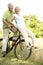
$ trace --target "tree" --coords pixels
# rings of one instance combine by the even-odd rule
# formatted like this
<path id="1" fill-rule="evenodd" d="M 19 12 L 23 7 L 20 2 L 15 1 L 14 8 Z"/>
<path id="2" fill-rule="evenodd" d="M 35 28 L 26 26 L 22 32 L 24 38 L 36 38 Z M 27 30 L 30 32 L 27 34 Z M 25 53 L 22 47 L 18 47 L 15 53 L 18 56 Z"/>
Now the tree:
<path id="1" fill-rule="evenodd" d="M 38 38 L 43 37 L 43 21 L 42 23 L 39 19 L 38 21 L 38 17 L 35 15 L 31 15 L 27 16 L 23 16 L 25 20 L 24 20 L 28 28 L 33 31 L 37 38 L 38 37 L 40 37 Z"/>

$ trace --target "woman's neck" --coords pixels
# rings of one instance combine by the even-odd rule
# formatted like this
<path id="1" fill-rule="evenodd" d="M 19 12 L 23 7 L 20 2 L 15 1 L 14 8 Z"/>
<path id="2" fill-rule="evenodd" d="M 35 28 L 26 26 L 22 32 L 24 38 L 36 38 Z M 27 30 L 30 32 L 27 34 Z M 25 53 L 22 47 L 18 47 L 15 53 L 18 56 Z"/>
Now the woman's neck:
<path id="1" fill-rule="evenodd" d="M 16 12 L 17 16 L 18 15 L 20 14 Z"/>

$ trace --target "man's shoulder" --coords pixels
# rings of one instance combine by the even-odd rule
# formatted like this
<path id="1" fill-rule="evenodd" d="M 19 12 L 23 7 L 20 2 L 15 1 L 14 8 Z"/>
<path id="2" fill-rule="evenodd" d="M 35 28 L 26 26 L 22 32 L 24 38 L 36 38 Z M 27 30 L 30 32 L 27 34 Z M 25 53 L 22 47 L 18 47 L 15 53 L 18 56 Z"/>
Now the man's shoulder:
<path id="1" fill-rule="evenodd" d="M 10 13 L 8 9 L 7 11 L 3 12 L 6 14 L 9 14 Z M 11 12 L 14 14 L 15 14 L 15 12 Z"/>
<path id="2" fill-rule="evenodd" d="M 7 12 L 9 11 L 6 11 L 5 10 L 4 15 L 9 13 Z"/>

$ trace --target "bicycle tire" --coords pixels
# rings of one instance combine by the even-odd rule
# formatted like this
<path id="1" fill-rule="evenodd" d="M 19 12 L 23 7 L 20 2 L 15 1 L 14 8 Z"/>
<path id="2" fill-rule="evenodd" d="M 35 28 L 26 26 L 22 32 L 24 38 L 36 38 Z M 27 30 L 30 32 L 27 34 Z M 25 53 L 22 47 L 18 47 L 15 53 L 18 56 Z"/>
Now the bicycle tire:
<path id="1" fill-rule="evenodd" d="M 21 58 L 18 57 L 16 51 L 17 47 L 21 42 L 25 42 L 23 38 L 22 40 L 19 40 L 15 46 L 14 51 L 15 56 L 19 59 L 21 60 Z M 32 47 L 28 50 L 30 51 L 28 55 L 25 59 L 22 59 L 23 60 L 27 60 L 31 55 L 32 51 Z M 29 45 L 31 45 L 30 42 Z"/>

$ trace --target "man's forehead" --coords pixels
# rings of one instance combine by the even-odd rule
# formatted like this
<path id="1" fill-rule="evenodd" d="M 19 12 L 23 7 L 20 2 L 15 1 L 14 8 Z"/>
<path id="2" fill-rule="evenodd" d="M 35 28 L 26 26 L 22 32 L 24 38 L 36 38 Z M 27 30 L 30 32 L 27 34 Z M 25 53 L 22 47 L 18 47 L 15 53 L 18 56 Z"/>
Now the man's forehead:
<path id="1" fill-rule="evenodd" d="M 10 4 L 9 2 L 8 7 L 12 6 L 13 8 L 13 4 L 11 2 Z"/>

